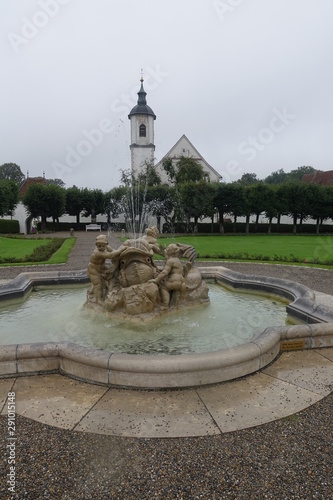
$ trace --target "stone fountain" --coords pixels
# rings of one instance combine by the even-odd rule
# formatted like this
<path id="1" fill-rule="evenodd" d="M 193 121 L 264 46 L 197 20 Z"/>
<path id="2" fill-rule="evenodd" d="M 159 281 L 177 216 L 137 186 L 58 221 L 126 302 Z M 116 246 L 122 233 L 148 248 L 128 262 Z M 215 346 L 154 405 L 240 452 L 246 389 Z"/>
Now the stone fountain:
<path id="1" fill-rule="evenodd" d="M 92 284 L 87 293 L 87 299 L 85 307 L 98 311 L 104 311 L 117 317 L 132 321 L 147 321 L 172 311 L 209 303 L 207 283 L 203 280 L 199 269 L 194 266 L 194 261 L 197 255 L 194 247 L 177 243 L 169 244 L 164 250 L 157 242 L 158 231 L 156 227 L 147 228 L 143 237 L 135 239 L 128 239 L 116 251 L 111 248 L 105 235 L 99 235 L 96 239 L 96 247 L 91 256 L 87 272 Z M 164 268 L 159 268 L 154 261 L 154 254 L 165 255 Z M 183 265 L 180 258 L 186 260 Z"/>
<path id="2" fill-rule="evenodd" d="M 25 298 L 35 287 L 76 284 L 91 282 L 85 306 L 89 310 L 133 322 L 144 322 L 182 309 L 209 303 L 206 279 L 212 280 L 218 285 L 234 290 L 251 291 L 287 300 L 286 312 L 302 323 L 295 325 L 268 326 L 249 340 L 235 347 L 176 355 L 130 354 L 87 347 L 68 341 L 45 341 L 45 332 L 40 332 L 42 341 L 35 343 L 19 343 L 14 341 L 0 347 L 0 377 L 58 372 L 84 381 L 111 386 L 139 388 L 173 388 L 201 386 L 235 379 L 255 372 L 273 361 L 282 350 L 312 349 L 333 346 L 333 312 L 330 295 L 327 302 L 312 290 L 292 281 L 237 273 L 223 267 L 197 268 L 194 264 L 196 253 L 194 247 L 173 243 L 164 249 L 158 245 L 156 228 L 148 228 L 143 237 L 125 241 L 116 251 L 110 247 L 106 235 L 98 236 L 87 270 L 70 272 L 62 271 L 23 273 L 9 283 L 0 286 L 0 302 Z M 162 267 L 153 261 L 156 254 L 165 255 Z M 224 327 L 222 319 L 220 327 L 222 336 Z M 202 337 L 207 333 L 203 327 Z"/>

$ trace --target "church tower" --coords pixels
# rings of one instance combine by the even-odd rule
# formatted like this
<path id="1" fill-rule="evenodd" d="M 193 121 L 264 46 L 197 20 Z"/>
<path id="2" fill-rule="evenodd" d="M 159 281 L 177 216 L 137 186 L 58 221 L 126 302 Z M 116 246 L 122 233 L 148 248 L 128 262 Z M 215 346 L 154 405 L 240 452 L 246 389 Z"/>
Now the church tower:
<path id="1" fill-rule="evenodd" d="M 138 98 L 137 105 L 133 107 L 128 116 L 131 123 L 131 143 L 130 147 L 131 153 L 131 165 L 132 171 L 139 172 L 144 166 L 146 161 L 154 163 L 154 153 L 155 149 L 154 140 L 154 120 L 157 118 L 151 108 L 147 105 L 146 94 L 143 85 L 144 78 L 141 76 L 141 87 L 138 93 Z"/>

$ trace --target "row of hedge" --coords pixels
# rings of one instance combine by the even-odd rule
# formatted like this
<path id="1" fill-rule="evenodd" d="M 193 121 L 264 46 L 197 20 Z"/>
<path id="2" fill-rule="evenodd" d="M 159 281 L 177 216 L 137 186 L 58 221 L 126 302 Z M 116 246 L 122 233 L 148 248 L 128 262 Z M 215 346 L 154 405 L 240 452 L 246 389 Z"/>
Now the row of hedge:
<path id="1" fill-rule="evenodd" d="M 176 223 L 172 229 L 166 224 L 163 225 L 163 233 L 194 233 L 194 224 L 192 223 L 188 226 L 184 223 Z M 218 223 L 198 223 L 198 234 L 220 234 L 220 227 Z M 224 230 L 225 234 L 240 233 L 245 234 L 246 228 L 246 223 L 224 223 Z M 271 227 L 271 233 L 280 234 L 293 233 L 293 224 L 272 224 Z M 268 233 L 268 224 L 264 223 L 257 224 L 251 223 L 249 226 L 249 232 L 253 234 L 258 233 Z M 301 226 L 297 225 L 297 233 L 302 234 L 316 234 L 316 224 L 302 224 Z M 326 225 L 328 224 L 320 226 L 320 233 L 333 233 L 333 225 Z"/>
<path id="2" fill-rule="evenodd" d="M 55 225 L 51 222 L 46 222 L 46 230 L 51 232 L 58 231 L 68 232 L 72 229 L 80 231 L 85 231 L 87 223 L 80 223 L 78 227 L 75 223 L 61 222 Z M 162 233 L 194 233 L 194 223 L 190 223 L 188 227 L 185 223 L 175 223 L 172 228 L 166 224 L 163 225 Z M 220 227 L 218 223 L 198 223 L 198 234 L 220 234 Z M 240 233 L 245 234 L 246 227 L 246 223 L 224 223 L 224 232 L 227 234 Z M 271 224 L 271 234 L 284 233 L 293 233 L 293 224 L 280 224 L 280 227 L 276 224 Z M 253 222 L 249 226 L 249 231 L 251 234 L 260 233 L 268 233 L 268 224 L 262 222 L 256 226 Z M 303 224 L 297 227 L 297 232 L 303 234 L 316 234 L 316 224 Z M 111 223 L 110 230 L 115 232 L 119 232 L 123 229 L 127 232 L 126 223 Z M 320 233 L 328 234 L 333 232 L 333 225 L 323 224 L 320 228 Z M 107 231 L 108 227 L 107 223 L 96 222 L 102 226 L 102 230 Z M 41 230 L 40 223 L 37 230 Z"/>
<path id="3" fill-rule="evenodd" d="M 79 231 L 85 231 L 87 223 L 79 223 L 78 228 L 76 223 L 66 222 L 62 222 L 54 224 L 53 222 L 46 222 L 46 230 L 51 232 L 60 231 L 69 232 L 72 228 Z M 15 234 L 19 233 L 19 222 L 16 220 L 4 219 L 0 219 L 0 234 Z M 163 225 L 163 233 L 194 233 L 194 224 L 192 223 L 188 226 L 183 223 L 175 223 L 172 229 L 166 224 Z M 198 223 L 198 234 L 219 234 L 220 227 L 218 223 Z M 245 233 L 246 223 L 230 223 L 228 222 L 224 224 L 224 230 L 226 234 L 239 233 Z M 280 227 L 276 224 L 272 224 L 271 229 L 272 233 L 293 233 L 293 224 L 280 224 Z M 316 224 L 303 224 L 297 227 L 297 232 L 304 234 L 316 234 Z M 257 227 L 252 222 L 249 227 L 250 233 L 268 233 L 268 224 L 264 223 L 260 223 Z M 111 231 L 117 231 L 126 230 L 126 223 L 111 223 Z M 320 228 L 320 233 L 324 234 L 333 233 L 333 225 L 323 224 Z M 102 230 L 108 230 L 107 223 L 96 222 L 102 226 Z M 38 224 L 38 231 L 41 230 L 40 224 Z"/>
<path id="4" fill-rule="evenodd" d="M 4 219 L 0 219 L 0 234 L 16 234 L 20 232 L 19 222 L 18 220 Z"/>

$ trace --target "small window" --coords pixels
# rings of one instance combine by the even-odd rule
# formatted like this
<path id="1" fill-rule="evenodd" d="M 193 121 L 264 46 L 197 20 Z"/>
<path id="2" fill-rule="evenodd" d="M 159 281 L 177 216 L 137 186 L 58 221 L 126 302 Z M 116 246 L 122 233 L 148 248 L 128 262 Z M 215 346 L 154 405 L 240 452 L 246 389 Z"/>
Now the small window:
<path id="1" fill-rule="evenodd" d="M 143 124 L 141 124 L 139 128 L 139 137 L 146 137 L 146 126 Z"/>

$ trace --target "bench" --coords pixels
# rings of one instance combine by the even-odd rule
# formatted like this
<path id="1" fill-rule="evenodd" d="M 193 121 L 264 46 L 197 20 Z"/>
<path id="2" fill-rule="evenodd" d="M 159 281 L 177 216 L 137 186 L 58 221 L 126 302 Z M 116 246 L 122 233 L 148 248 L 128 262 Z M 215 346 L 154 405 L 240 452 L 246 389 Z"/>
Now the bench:
<path id="1" fill-rule="evenodd" d="M 101 231 L 101 225 L 95 224 L 90 224 L 86 225 L 86 231 L 93 231 L 97 230 Z"/>

